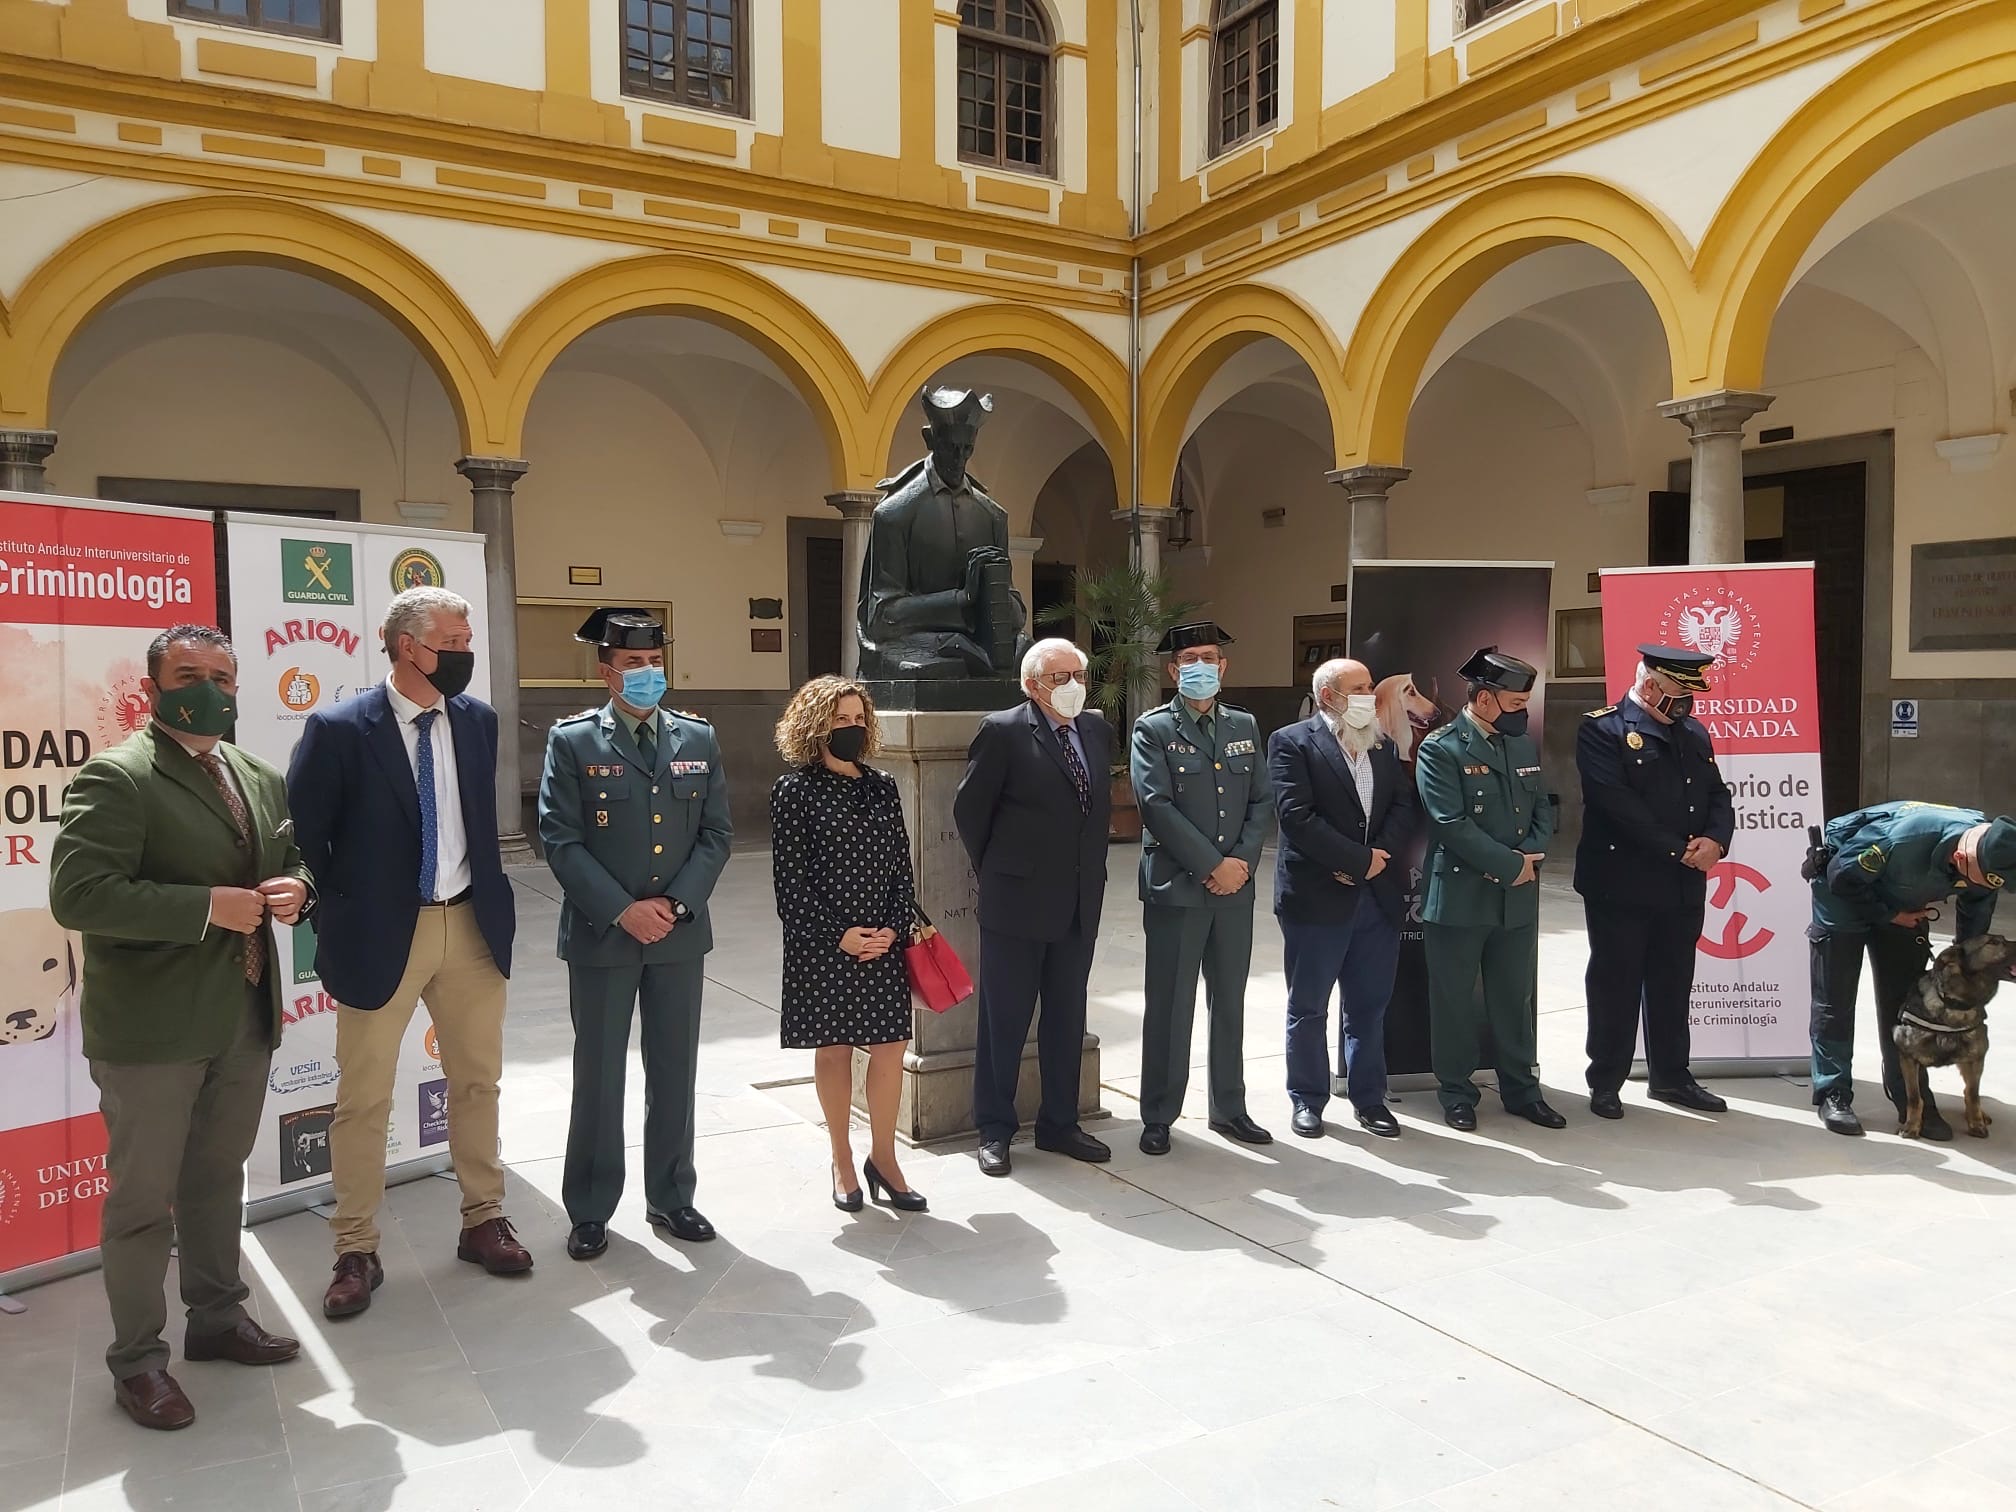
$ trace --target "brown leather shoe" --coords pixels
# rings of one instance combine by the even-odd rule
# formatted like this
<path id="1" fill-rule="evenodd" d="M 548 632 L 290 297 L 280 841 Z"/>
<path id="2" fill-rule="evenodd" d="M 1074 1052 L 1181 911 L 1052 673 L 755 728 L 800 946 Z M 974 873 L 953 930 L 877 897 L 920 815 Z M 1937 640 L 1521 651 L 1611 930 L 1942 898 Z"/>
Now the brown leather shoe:
<path id="1" fill-rule="evenodd" d="M 384 1277 L 382 1264 L 376 1254 L 353 1252 L 339 1255 L 334 1265 L 334 1276 L 325 1294 L 323 1308 L 326 1317 L 337 1318 L 359 1314 L 370 1306 L 372 1293 L 382 1284 Z"/>
<path id="2" fill-rule="evenodd" d="M 153 1370 L 115 1381 L 115 1403 L 140 1427 L 157 1430 L 173 1430 L 186 1427 L 193 1423 L 196 1415 L 192 1404 L 172 1377 L 164 1370 Z"/>
<path id="3" fill-rule="evenodd" d="M 457 1257 L 465 1261 L 480 1264 L 492 1275 L 518 1274 L 533 1268 L 533 1257 L 517 1239 L 510 1220 L 500 1217 L 461 1231 Z"/>
<path id="4" fill-rule="evenodd" d="M 270 1333 L 247 1316 L 227 1332 L 205 1336 L 185 1336 L 184 1356 L 192 1361 L 226 1360 L 247 1365 L 270 1365 L 292 1360 L 298 1356 L 300 1349 L 298 1340 Z"/>

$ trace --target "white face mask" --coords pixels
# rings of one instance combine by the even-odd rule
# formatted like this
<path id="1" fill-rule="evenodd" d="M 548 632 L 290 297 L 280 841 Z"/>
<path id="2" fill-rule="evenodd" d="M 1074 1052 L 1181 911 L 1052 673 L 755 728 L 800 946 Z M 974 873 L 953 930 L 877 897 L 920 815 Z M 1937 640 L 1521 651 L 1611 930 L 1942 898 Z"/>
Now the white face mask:
<path id="1" fill-rule="evenodd" d="M 1061 687 L 1049 690 L 1052 707 L 1061 718 L 1073 721 L 1083 710 L 1087 701 L 1088 691 L 1084 684 L 1074 681 Z"/>
<path id="2" fill-rule="evenodd" d="M 1349 694 L 1340 717 L 1343 723 L 1354 729 L 1362 730 L 1371 726 L 1376 720 L 1376 697 L 1371 694 Z"/>

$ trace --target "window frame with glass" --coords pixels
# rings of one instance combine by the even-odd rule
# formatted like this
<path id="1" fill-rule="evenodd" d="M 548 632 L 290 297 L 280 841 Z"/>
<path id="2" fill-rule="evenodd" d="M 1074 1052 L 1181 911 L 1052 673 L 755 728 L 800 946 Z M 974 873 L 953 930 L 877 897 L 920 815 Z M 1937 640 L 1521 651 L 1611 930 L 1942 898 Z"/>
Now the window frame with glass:
<path id="1" fill-rule="evenodd" d="M 1039 0 L 962 0 L 955 66 L 955 131 L 960 161 L 970 165 L 1043 177 L 1054 177 L 1057 108 L 1056 29 Z M 1038 159 L 1033 162 L 1008 156 L 1009 89 L 1031 87 L 1031 79 L 1009 80 L 1011 62 L 1033 71 L 1038 98 L 1036 134 L 1023 131 L 1013 139 L 1037 145 Z M 1010 34 L 1006 12 L 1011 5 L 1017 7 L 1042 30 L 1039 40 Z M 969 60 L 991 63 L 992 101 L 987 103 L 968 96 L 968 80 L 988 77 L 979 66 L 969 67 Z M 968 19 L 983 6 L 993 24 Z M 995 144 L 991 153 L 978 145 L 984 130 Z M 987 122 L 979 119 L 982 111 L 991 113 Z"/>
<path id="2" fill-rule="evenodd" d="M 1281 66 L 1279 0 L 1215 0 L 1210 53 L 1209 100 L 1209 150 L 1214 158 L 1276 129 L 1280 122 Z M 1242 86 L 1249 91 L 1246 126 L 1239 130 L 1228 117 L 1227 98 Z M 1237 56 L 1248 61 L 1239 78 L 1227 81 L 1228 49 L 1236 43 L 1245 44 Z M 1271 65 L 1261 61 L 1264 48 L 1272 47 Z M 1262 91 L 1261 78 L 1271 70 L 1271 86 Z"/>
<path id="3" fill-rule="evenodd" d="M 620 89 L 624 97 L 739 119 L 751 117 L 748 0 L 619 0 L 617 35 Z M 733 37 L 726 45 L 732 49 L 731 73 L 708 67 L 706 79 L 730 79 L 735 98 L 729 103 L 693 97 L 688 28 L 696 8 L 714 20 L 713 7 L 717 3 L 727 6 L 726 20 Z M 658 25 L 660 11 L 672 18 L 672 80 L 667 83 L 656 78 L 659 65 L 649 57 L 649 40 L 665 35 Z M 646 68 L 636 68 L 632 37 L 640 32 L 647 38 Z M 641 9 L 644 19 L 641 25 L 631 19 Z M 722 45 L 709 40 L 709 48 Z"/>
<path id="4" fill-rule="evenodd" d="M 314 41 L 339 42 L 341 37 L 341 0 L 313 0 L 319 5 L 322 19 L 318 25 L 305 25 L 291 20 L 271 18 L 265 13 L 272 7 L 291 9 L 298 0 L 236 0 L 244 9 L 244 15 L 229 14 L 218 8 L 231 0 L 169 0 L 168 11 L 171 19 L 221 25 L 266 34 Z"/>

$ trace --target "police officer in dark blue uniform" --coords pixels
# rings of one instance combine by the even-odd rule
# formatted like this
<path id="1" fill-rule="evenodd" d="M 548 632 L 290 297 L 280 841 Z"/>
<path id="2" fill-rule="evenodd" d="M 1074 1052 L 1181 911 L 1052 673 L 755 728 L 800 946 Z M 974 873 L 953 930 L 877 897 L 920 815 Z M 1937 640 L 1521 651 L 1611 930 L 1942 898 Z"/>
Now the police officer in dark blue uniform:
<path id="1" fill-rule="evenodd" d="M 1590 956 L 1586 974 L 1590 1111 L 1606 1119 L 1624 1116 L 1619 1091 L 1629 1072 L 1642 1013 L 1651 1098 L 1703 1112 L 1725 1112 L 1726 1101 L 1702 1088 L 1690 1073 L 1690 1003 L 1708 874 L 1727 853 L 1734 831 L 1734 801 L 1716 763 L 1710 735 L 1691 715 L 1695 694 L 1709 692 L 1710 655 L 1649 644 L 1637 647 L 1641 658 L 1633 688 L 1622 703 L 1585 715 L 1578 734 L 1576 758 L 1585 807 L 1584 827 L 1577 851 L 1574 885 L 1584 899 Z"/>

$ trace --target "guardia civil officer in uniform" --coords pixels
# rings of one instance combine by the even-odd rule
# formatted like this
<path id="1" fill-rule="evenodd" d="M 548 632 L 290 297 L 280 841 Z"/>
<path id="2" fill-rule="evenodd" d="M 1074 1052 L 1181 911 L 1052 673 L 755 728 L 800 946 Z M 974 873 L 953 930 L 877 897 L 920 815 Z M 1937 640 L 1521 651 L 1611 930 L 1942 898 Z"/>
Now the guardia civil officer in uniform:
<path id="1" fill-rule="evenodd" d="M 1202 972 L 1209 1015 L 1209 1117 L 1212 1130 L 1244 1143 L 1268 1144 L 1273 1137 L 1247 1114 L 1243 1068 L 1243 1009 L 1252 943 L 1255 895 L 1251 876 L 1260 856 L 1272 794 L 1257 722 L 1250 713 L 1219 701 L 1231 636 L 1209 621 L 1177 626 L 1157 645 L 1179 690 L 1171 703 L 1140 716 L 1134 729 L 1130 772 L 1145 829 L 1139 887 L 1145 906 L 1146 957 L 1140 1149 L 1151 1155 L 1165 1155 L 1186 1094 L 1197 985 Z"/>
<path id="2" fill-rule="evenodd" d="M 603 608 L 588 617 L 576 638 L 598 646 L 598 669 L 612 696 L 608 705 L 559 721 L 550 732 L 539 798 L 539 825 L 548 863 L 566 892 L 559 924 L 559 955 L 568 962 L 574 1042 L 573 1092 L 562 1195 L 572 1225 L 567 1252 L 577 1260 L 593 1259 L 607 1248 L 606 1230 L 625 1183 L 624 1092 L 631 1019 L 639 1012 L 647 1107 L 643 1158 L 647 1218 L 682 1240 L 708 1241 L 715 1230 L 694 1207 L 694 1092 L 705 955 L 713 947 L 707 904 L 729 854 L 731 831 L 726 785 L 714 730 L 704 719 L 659 708 L 666 687 L 663 626 L 641 610 Z"/>
<path id="3" fill-rule="evenodd" d="M 1619 1089 L 1630 1072 L 1642 1010 L 1650 1097 L 1701 1112 L 1725 1112 L 1725 1101 L 1701 1087 L 1690 1072 L 1690 1007 L 1697 946 L 1704 918 L 1707 876 L 1726 854 L 1734 832 L 1734 807 L 1706 729 L 1691 716 L 1695 694 L 1708 692 L 1709 654 L 1642 644 L 1635 683 L 1623 703 L 1586 714 L 1579 727 L 1575 758 L 1584 800 L 1584 827 L 1576 855 L 1574 885 L 1584 900 L 1590 956 L 1586 974 L 1590 1107 L 1601 1118 L 1623 1117 Z"/>
<path id="4" fill-rule="evenodd" d="M 1539 751 L 1525 732 L 1537 669 L 1493 646 L 1477 651 L 1459 672 L 1468 682 L 1467 706 L 1458 717 L 1424 739 L 1416 754 L 1416 779 L 1431 832 L 1428 886 L 1423 910 L 1425 954 L 1430 978 L 1431 1057 L 1447 1124 L 1462 1131 L 1475 1130 L 1479 1091 L 1471 1075 L 1481 1061 L 1483 1030 L 1490 1029 L 1501 1099 L 1507 1110 L 1546 1128 L 1562 1128 L 1567 1121 L 1544 1101 L 1537 1076 L 1535 1004 L 1539 899 L 1537 873 L 1553 828 L 1551 803 L 1542 783 Z M 1480 971 L 1483 985 L 1481 1010 L 1476 1000 Z"/>
<path id="5" fill-rule="evenodd" d="M 1853 1108 L 1852 1054 L 1856 1000 L 1865 949 L 1872 962 L 1884 1091 L 1903 1117 L 1907 1101 L 1893 1031 L 1902 1002 L 1927 967 L 1930 955 L 1929 922 L 1938 903 L 1957 895 L 1956 942 L 1988 933 L 2006 874 L 2016 873 L 2016 819 L 1989 819 L 1978 810 L 1899 800 L 1833 819 L 1824 829 L 1824 870 L 1809 866 L 1813 905 L 1810 941 L 1811 985 L 1812 1096 L 1823 1125 L 1833 1133 L 1856 1136 L 1865 1132 Z M 1950 1142 L 1952 1129 L 1934 1107 L 1924 1067 L 1918 1069 L 1924 1091 L 1923 1138 Z"/>

